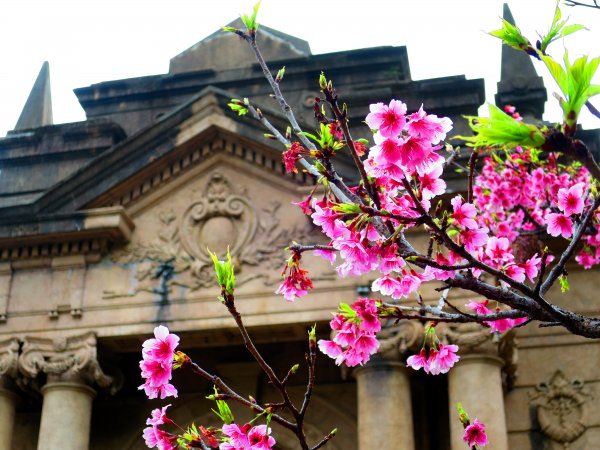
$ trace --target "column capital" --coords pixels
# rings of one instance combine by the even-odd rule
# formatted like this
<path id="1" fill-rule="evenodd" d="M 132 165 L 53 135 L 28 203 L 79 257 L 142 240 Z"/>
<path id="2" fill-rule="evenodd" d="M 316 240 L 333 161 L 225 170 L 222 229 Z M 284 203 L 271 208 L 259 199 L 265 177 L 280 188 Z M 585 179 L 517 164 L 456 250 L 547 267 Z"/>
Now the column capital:
<path id="1" fill-rule="evenodd" d="M 47 383 L 62 382 L 69 382 L 95 384 L 114 393 L 115 389 L 114 379 L 103 372 L 97 360 L 96 336 L 92 331 L 81 335 L 51 339 L 38 337 L 25 337 L 18 363 L 20 372 L 28 378 L 34 379 L 40 374 L 47 374 Z"/>
<path id="2" fill-rule="evenodd" d="M 384 325 L 377 336 L 380 344 L 376 359 L 382 359 L 390 361 L 401 361 L 407 352 L 411 351 L 418 350 L 423 339 L 424 327 L 420 322 L 411 320 L 406 320 L 390 325 Z"/>
<path id="3" fill-rule="evenodd" d="M 512 330 L 502 335 L 498 333 L 491 333 L 489 328 L 476 323 L 440 323 L 436 328 L 436 332 L 439 338 L 448 343 L 458 345 L 461 358 L 461 363 L 469 361 L 485 361 L 491 364 L 497 364 L 502 367 L 503 377 L 503 382 L 505 389 L 511 389 L 517 376 L 518 349 L 516 333 Z"/>

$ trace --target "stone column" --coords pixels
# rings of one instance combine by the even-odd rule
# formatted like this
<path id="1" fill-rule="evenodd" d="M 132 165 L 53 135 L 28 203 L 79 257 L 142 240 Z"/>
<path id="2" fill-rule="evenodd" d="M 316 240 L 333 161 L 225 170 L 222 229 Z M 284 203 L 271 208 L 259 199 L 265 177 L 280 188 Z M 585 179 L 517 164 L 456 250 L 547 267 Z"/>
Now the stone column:
<path id="1" fill-rule="evenodd" d="M 354 373 L 357 383 L 358 411 L 358 450 L 380 449 L 415 450 L 415 443 L 414 439 L 410 381 L 408 371 L 404 363 L 404 352 L 423 336 L 422 326 L 416 322 L 407 322 L 384 330 L 379 334 L 381 344 L 379 351 L 365 366 L 355 369 Z"/>
<path id="2" fill-rule="evenodd" d="M 14 381 L 18 374 L 18 361 L 19 341 L 14 338 L 0 341 L 0 450 L 10 450 L 12 447 L 12 440 L 15 416 L 15 408 L 18 397 L 15 392 Z"/>
<path id="3" fill-rule="evenodd" d="M 86 450 L 89 446 L 89 437 L 92 407 L 92 402 L 96 392 L 91 386 L 95 383 L 104 388 L 110 388 L 114 380 L 102 372 L 96 357 L 96 338 L 92 332 L 78 336 L 53 339 L 31 337 L 25 338 L 22 353 L 19 360 L 20 370 L 27 376 L 34 378 L 42 373 L 46 374 L 46 383 L 41 389 L 43 396 L 42 415 L 37 450 Z"/>
<path id="4" fill-rule="evenodd" d="M 476 418 L 485 423 L 489 444 L 485 449 L 494 450 L 508 450 L 508 442 L 504 402 L 502 369 L 505 365 L 505 360 L 499 356 L 505 353 L 502 349 L 509 345 L 514 345 L 513 334 L 506 335 L 503 342 L 486 328 L 476 324 L 455 324 L 447 326 L 441 333 L 450 343 L 459 344 L 461 360 L 448 373 L 451 450 L 465 450 L 465 443 L 462 438 L 464 431 L 463 427 L 459 420 L 457 409 L 457 403 L 461 403 L 472 420 Z M 515 356 L 514 349 L 510 355 Z M 514 373 L 512 369 L 508 372 Z"/>

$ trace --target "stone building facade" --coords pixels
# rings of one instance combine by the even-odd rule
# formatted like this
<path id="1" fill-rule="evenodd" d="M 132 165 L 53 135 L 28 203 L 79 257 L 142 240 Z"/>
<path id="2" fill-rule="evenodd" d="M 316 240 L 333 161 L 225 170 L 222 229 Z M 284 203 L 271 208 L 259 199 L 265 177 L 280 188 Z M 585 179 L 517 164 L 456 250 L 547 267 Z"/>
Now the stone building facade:
<path id="1" fill-rule="evenodd" d="M 226 107 L 231 97 L 251 97 L 281 128 L 286 123 L 270 96 L 260 70 L 234 35 L 214 34 L 172 59 L 168 74 L 105 82 L 74 90 L 88 117 L 84 122 L 53 125 L 47 63 L 43 68 L 16 127 L 0 143 L 0 450 L 144 449 L 141 431 L 151 410 L 167 402 L 146 399 L 138 389 L 140 348 L 157 324 L 164 324 L 181 336 L 181 349 L 244 393 L 264 402 L 274 395 L 244 349 L 232 319 L 219 302 L 206 247 L 221 253 L 229 245 L 238 271 L 237 303 L 250 330 L 269 361 L 279 373 L 302 361 L 307 327 L 317 322 L 319 334 L 327 336 L 330 314 L 340 302 L 350 301 L 369 284 L 369 279 L 338 279 L 327 263 L 308 257 L 316 285 L 310 296 L 291 304 L 274 295 L 289 240 L 313 242 L 321 238 L 292 201 L 303 199 L 315 184 L 309 176 L 285 174 L 278 146 L 263 137 L 263 130 L 250 118 L 237 116 Z M 381 351 L 372 362 L 354 371 L 342 370 L 320 355 L 317 388 L 307 423 L 308 438 L 315 441 L 336 427 L 340 430 L 327 449 L 457 450 L 465 448 L 455 410 L 457 400 L 488 425 L 492 449 L 600 449 L 600 408 L 593 398 L 598 396 L 600 345 L 557 329 L 529 327 L 501 338 L 472 326 L 446 326 L 441 333 L 447 341 L 461 344 L 462 360 L 447 376 L 429 377 L 405 369 L 405 358 L 421 346 L 422 325 L 404 322 L 384 329 Z M 423 103 L 429 112 L 453 118 L 456 133 L 468 132 L 462 114 L 476 114 L 484 99 L 483 81 L 458 76 L 412 81 L 405 47 L 384 47 L 312 56 L 307 42 L 264 27 L 259 38 L 272 67 L 287 66 L 284 89 L 306 130 L 313 128 L 312 109 L 319 74 L 323 69 L 349 105 L 354 135 L 367 135 L 361 124 L 371 102 L 400 98 L 414 111 Z M 540 119 L 547 93 L 526 57 L 505 49 L 497 102 L 515 104 L 521 112 Z M 180 397 L 170 400 L 173 418 L 180 423 L 217 424 L 206 397 L 212 386 L 186 372 L 174 373 Z M 599 307 L 597 274 L 571 270 L 571 294 L 558 300 L 581 312 L 595 314 Z M 295 449 L 294 437 L 277 428 L 278 449 Z M 340 174 L 352 179 L 351 160 L 338 161 Z M 302 396 L 304 379 L 299 375 L 291 396 Z M 449 174 L 449 188 L 460 191 L 463 181 Z M 429 300 L 436 300 L 433 284 L 421 292 Z M 598 134 L 588 134 L 592 142 L 598 142 Z"/>

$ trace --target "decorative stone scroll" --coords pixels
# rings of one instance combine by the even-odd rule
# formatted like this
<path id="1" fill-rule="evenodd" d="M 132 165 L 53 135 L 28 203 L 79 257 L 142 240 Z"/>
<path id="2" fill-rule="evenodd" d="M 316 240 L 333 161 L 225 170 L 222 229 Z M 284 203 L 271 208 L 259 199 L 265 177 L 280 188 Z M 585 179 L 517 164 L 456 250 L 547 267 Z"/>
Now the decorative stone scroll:
<path id="1" fill-rule="evenodd" d="M 583 435 L 587 428 L 587 406 L 591 395 L 585 387 L 583 381 L 575 379 L 569 381 L 561 370 L 557 370 L 548 382 L 543 382 L 537 385 L 535 392 L 530 393 L 532 400 L 530 404 L 535 408 L 537 419 L 540 425 L 542 433 L 553 441 L 560 443 L 566 450 L 575 441 Z"/>
<path id="2" fill-rule="evenodd" d="M 306 223 L 287 229 L 280 226 L 279 211 L 281 204 L 275 200 L 259 212 L 254 208 L 244 188 L 234 189 L 223 174 L 215 171 L 205 187 L 179 217 L 173 210 L 167 209 L 158 214 L 163 227 L 154 241 L 133 243 L 113 256 L 115 263 L 137 263 L 137 286 L 128 292 L 104 291 L 104 299 L 135 296 L 139 291 L 156 292 L 156 273 L 160 266 L 166 262 L 171 265 L 175 276 L 168 283 L 169 287 L 182 286 L 192 291 L 215 286 L 212 262 L 206 250 L 221 251 L 229 247 L 236 269 L 236 285 L 242 285 L 253 279 L 262 279 L 264 285 L 268 286 L 279 282 L 285 246 L 290 245 L 292 237 L 301 242 L 311 235 L 310 226 Z M 259 266 L 264 270 L 249 272 L 244 269 Z"/>
<path id="3" fill-rule="evenodd" d="M 72 381 L 92 383 L 94 382 L 111 393 L 115 392 L 118 387 L 111 376 L 106 375 L 101 368 L 97 360 L 96 337 L 92 331 L 81 335 L 51 339 L 35 337 L 25 337 L 18 363 L 20 372 L 29 379 L 35 379 L 40 374 L 46 374 L 49 381 Z"/>
<path id="4" fill-rule="evenodd" d="M 403 321 L 397 324 L 388 326 L 384 326 L 377 336 L 380 343 L 378 354 L 384 357 L 393 358 L 398 358 L 410 350 L 416 350 L 419 348 L 423 338 L 424 328 L 420 322 L 414 321 Z"/>
<path id="5" fill-rule="evenodd" d="M 14 379 L 18 377 L 18 362 L 20 345 L 18 339 L 14 338 L 0 340 L 0 378 L 5 376 Z"/>

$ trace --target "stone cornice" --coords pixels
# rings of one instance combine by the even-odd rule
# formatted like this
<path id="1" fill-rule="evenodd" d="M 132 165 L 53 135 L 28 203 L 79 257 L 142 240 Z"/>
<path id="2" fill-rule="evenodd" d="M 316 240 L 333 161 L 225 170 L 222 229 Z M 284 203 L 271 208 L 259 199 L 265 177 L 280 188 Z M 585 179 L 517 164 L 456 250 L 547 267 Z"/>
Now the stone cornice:
<path id="1" fill-rule="evenodd" d="M 13 261 L 18 267 L 19 261 L 32 260 L 46 260 L 50 265 L 52 257 L 78 255 L 85 255 L 93 261 L 104 252 L 107 243 L 117 241 L 128 241 L 135 226 L 122 206 L 84 210 L 73 214 L 66 214 L 38 217 L 37 220 L 25 223 L 0 225 L 0 261 Z"/>

